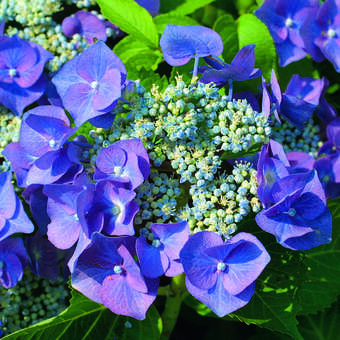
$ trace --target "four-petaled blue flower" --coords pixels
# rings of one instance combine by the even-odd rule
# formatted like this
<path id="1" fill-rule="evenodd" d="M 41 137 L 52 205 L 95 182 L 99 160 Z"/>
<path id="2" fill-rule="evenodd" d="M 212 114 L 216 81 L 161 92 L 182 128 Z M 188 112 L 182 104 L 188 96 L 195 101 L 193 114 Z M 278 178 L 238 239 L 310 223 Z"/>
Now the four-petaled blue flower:
<path id="1" fill-rule="evenodd" d="M 255 281 L 261 273 L 270 260 L 269 255 L 259 240 L 251 234 L 245 233 L 240 233 L 224 243 L 220 236 L 213 232 L 204 231 L 197 233 L 190 237 L 188 241 L 184 246 L 180 253 L 180 258 L 183 265 L 186 276 L 186 284 L 187 288 L 191 294 L 210 308 L 213 312 L 219 316 L 224 316 L 242 307 L 248 303 L 254 293 Z"/>
<path id="2" fill-rule="evenodd" d="M 112 110 L 117 100 L 121 95 L 121 88 L 125 81 L 126 75 L 125 67 L 121 61 L 104 42 L 99 41 L 87 49 L 80 55 L 75 57 L 66 63 L 53 78 L 52 81 L 56 87 L 58 93 L 62 99 L 63 104 L 66 110 L 68 110 L 74 119 L 76 125 L 79 126 L 88 120 L 106 114 Z"/>
<path id="3" fill-rule="evenodd" d="M 128 250 L 135 241 L 135 239 L 130 237 L 112 238 L 95 233 L 89 246 L 79 257 L 76 263 L 72 278 L 72 286 L 91 299 L 106 306 L 113 312 L 119 315 L 126 315 L 141 320 L 145 318 L 146 311 L 156 298 L 158 285 L 158 279 L 150 279 L 143 277 L 139 267 L 133 257 L 135 255 Z"/>

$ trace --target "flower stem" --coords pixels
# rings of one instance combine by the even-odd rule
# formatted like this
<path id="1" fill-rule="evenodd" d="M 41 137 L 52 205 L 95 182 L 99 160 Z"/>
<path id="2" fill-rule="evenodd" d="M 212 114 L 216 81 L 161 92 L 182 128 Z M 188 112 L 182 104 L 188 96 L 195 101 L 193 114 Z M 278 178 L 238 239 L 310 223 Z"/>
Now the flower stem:
<path id="1" fill-rule="evenodd" d="M 185 291 L 185 274 L 180 275 L 173 278 L 170 287 L 169 294 L 166 300 L 165 308 L 162 315 L 163 328 L 160 340 L 168 340 L 175 326 L 179 314 L 183 296 L 183 294 Z"/>

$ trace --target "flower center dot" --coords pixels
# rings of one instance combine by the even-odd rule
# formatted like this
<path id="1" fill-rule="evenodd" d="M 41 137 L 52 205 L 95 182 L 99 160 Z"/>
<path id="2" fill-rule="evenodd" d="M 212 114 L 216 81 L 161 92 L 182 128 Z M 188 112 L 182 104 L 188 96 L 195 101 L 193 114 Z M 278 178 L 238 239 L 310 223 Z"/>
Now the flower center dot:
<path id="1" fill-rule="evenodd" d="M 54 148 L 56 145 L 56 141 L 53 139 L 52 138 L 49 142 L 49 146 L 52 148 Z"/>
<path id="2" fill-rule="evenodd" d="M 225 271 L 226 267 L 226 264 L 222 262 L 219 262 L 217 265 L 217 270 L 220 271 Z"/>
<path id="3" fill-rule="evenodd" d="M 14 77 L 17 73 L 16 69 L 12 68 L 11 69 L 10 68 L 8 72 L 10 77 Z"/>
<path id="4" fill-rule="evenodd" d="M 92 87 L 90 88 L 97 89 L 99 85 L 100 84 L 96 81 L 93 81 L 94 82 L 91 82 L 90 86 Z"/>
<path id="5" fill-rule="evenodd" d="M 112 207 L 111 211 L 113 215 L 118 215 L 120 212 L 120 208 L 119 207 L 115 205 L 115 206 Z"/>
<path id="6" fill-rule="evenodd" d="M 292 217 L 294 217 L 296 214 L 296 210 L 294 208 L 290 208 L 288 211 L 288 215 Z"/>
<path id="7" fill-rule="evenodd" d="M 331 38 L 335 37 L 336 35 L 336 31 L 334 29 L 330 28 L 327 32 L 328 37 Z"/>
<path id="8" fill-rule="evenodd" d="M 77 214 L 74 214 L 73 217 L 75 221 L 79 221 L 79 218 Z"/>
<path id="9" fill-rule="evenodd" d="M 160 240 L 156 239 L 152 241 L 152 246 L 156 248 L 158 248 L 161 244 Z"/>
<path id="10" fill-rule="evenodd" d="M 327 175 L 326 174 L 323 178 L 323 180 L 326 184 L 330 179 L 331 178 Z"/>
<path id="11" fill-rule="evenodd" d="M 118 265 L 115 265 L 113 269 L 115 274 L 121 274 L 123 271 L 122 267 Z"/>
<path id="12" fill-rule="evenodd" d="M 123 171 L 122 167 L 118 166 L 115 166 L 114 169 L 114 174 L 118 176 L 119 176 L 121 175 Z"/>
<path id="13" fill-rule="evenodd" d="M 287 18 L 285 22 L 286 27 L 290 27 L 289 28 L 293 26 L 294 22 L 291 18 Z"/>

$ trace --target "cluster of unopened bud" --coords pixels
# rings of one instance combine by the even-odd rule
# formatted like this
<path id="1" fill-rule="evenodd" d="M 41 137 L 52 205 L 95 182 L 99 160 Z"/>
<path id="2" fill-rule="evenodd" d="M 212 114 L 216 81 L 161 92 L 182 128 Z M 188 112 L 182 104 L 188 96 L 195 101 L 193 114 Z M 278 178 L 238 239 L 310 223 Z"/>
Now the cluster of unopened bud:
<path id="1" fill-rule="evenodd" d="M 89 133 L 94 146 L 88 153 L 91 165 L 95 165 L 96 155 L 101 148 L 120 140 L 135 138 L 142 140 L 148 152 L 153 173 L 137 190 L 137 201 L 140 206 L 140 211 L 136 217 L 135 224 L 142 228 L 156 222 L 175 222 L 179 220 L 187 220 L 193 232 L 200 230 L 213 230 L 227 238 L 236 231 L 238 223 L 250 212 L 259 212 L 260 204 L 257 195 L 256 170 L 248 163 L 242 161 L 232 165 L 226 159 L 241 157 L 242 153 L 246 153 L 252 148 L 259 147 L 268 141 L 271 130 L 266 116 L 253 110 L 246 100 L 231 101 L 225 96 L 220 94 L 218 89 L 211 84 L 207 85 L 199 83 L 186 85 L 179 76 L 175 85 L 170 85 L 161 93 L 155 86 L 147 93 L 137 82 L 135 93 L 128 98 L 129 104 L 118 105 L 114 111 L 116 118 L 110 129 L 98 129 Z"/>
<path id="2" fill-rule="evenodd" d="M 63 278 L 59 278 L 56 282 L 50 282 L 49 280 L 38 277 L 29 271 L 25 271 L 23 278 L 15 287 L 6 290 L 0 286 L 0 330 L 6 335 L 20 329 L 30 326 L 39 322 L 57 315 L 62 311 L 67 308 L 70 295 L 67 284 Z"/>

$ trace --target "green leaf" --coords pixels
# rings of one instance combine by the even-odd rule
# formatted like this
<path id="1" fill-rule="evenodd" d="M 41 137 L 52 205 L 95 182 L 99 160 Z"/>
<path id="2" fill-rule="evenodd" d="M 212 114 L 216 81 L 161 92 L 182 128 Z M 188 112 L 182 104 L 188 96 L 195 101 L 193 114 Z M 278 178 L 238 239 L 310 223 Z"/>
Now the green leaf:
<path id="1" fill-rule="evenodd" d="M 119 43 L 114 46 L 114 51 L 124 64 L 127 70 L 128 74 L 128 79 L 138 79 L 138 72 L 143 68 L 147 70 L 156 70 L 159 64 L 162 60 L 162 54 L 159 50 L 155 49 L 150 49 L 147 45 L 131 36 L 125 36 Z"/>
<path id="2" fill-rule="evenodd" d="M 136 40 L 140 40 L 152 48 L 157 48 L 159 44 L 159 40 L 156 27 L 150 14 L 133 0 L 96 0 L 100 7 L 103 15 L 114 24 L 117 25 L 120 29 L 134 37 Z"/>
<path id="3" fill-rule="evenodd" d="M 215 0 L 184 0 L 180 5 L 170 12 L 172 14 L 181 15 L 185 15 L 190 14 L 197 10 L 198 9 L 207 5 L 213 2 Z"/>
<path id="4" fill-rule="evenodd" d="M 332 307 L 326 310 L 315 315 L 311 315 L 299 317 L 299 329 L 304 338 L 310 340 L 340 340 L 339 326 L 340 322 L 340 301 L 337 301 Z"/>
<path id="5" fill-rule="evenodd" d="M 169 13 L 170 14 L 163 14 L 159 15 L 154 18 L 154 22 L 157 28 L 158 32 L 158 33 L 162 34 L 164 30 L 166 25 L 170 24 L 171 25 L 199 25 L 199 23 L 195 20 L 187 16 L 182 15 L 178 15 Z"/>
<path id="6" fill-rule="evenodd" d="M 328 201 L 328 206 L 332 215 L 333 233 L 332 237 L 333 239 L 331 243 L 320 246 L 305 252 L 305 263 L 308 269 L 299 294 L 300 303 L 302 308 L 300 314 L 316 313 L 318 311 L 330 306 L 337 298 L 340 294 L 340 232 L 339 228 L 340 222 L 340 199 Z"/>
<path id="7" fill-rule="evenodd" d="M 157 73 L 148 71 L 143 68 L 142 68 L 140 72 L 138 74 L 138 79 L 140 80 L 140 84 L 144 87 L 146 91 L 150 91 L 153 86 L 153 85 L 157 85 L 158 87 L 159 92 L 161 92 L 165 90 L 165 89 L 168 85 L 168 80 L 166 76 L 164 74 L 162 77 Z"/>
<path id="8" fill-rule="evenodd" d="M 251 14 L 245 14 L 240 17 L 237 22 L 239 43 L 239 47 L 241 48 L 247 45 L 252 44 L 256 44 L 255 53 L 255 67 L 262 69 L 263 74 L 266 79 L 270 79 L 270 74 L 272 69 L 275 69 L 276 65 L 276 61 L 277 57 L 275 47 L 272 37 L 265 24 L 260 21 L 255 15 Z"/>
<path id="9" fill-rule="evenodd" d="M 73 289 L 70 307 L 56 317 L 49 319 L 27 328 L 13 333 L 3 338 L 5 340 L 44 340 L 48 339 L 59 340 L 90 340 L 94 339 L 107 340 L 112 340 L 117 337 L 120 340 L 142 340 L 146 339 L 155 340 L 160 338 L 161 326 L 161 319 L 155 307 L 152 305 L 147 314 L 147 319 L 140 321 L 124 316 L 119 316 L 113 313 L 103 305 L 94 302 Z"/>
<path id="10" fill-rule="evenodd" d="M 237 28 L 236 24 L 231 14 L 225 14 L 217 19 L 213 27 L 213 28 L 221 37 L 224 45 L 224 49 L 222 54 L 225 62 L 230 64 L 231 62 L 239 50 L 239 46 Z"/>

